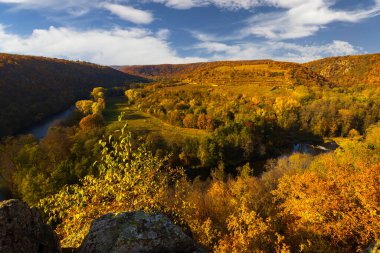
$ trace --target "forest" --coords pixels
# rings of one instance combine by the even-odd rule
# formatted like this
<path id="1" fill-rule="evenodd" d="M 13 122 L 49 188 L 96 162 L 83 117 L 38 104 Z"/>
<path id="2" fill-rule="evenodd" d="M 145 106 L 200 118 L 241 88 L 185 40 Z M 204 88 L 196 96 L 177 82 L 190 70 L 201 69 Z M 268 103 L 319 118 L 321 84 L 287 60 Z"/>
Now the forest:
<path id="1" fill-rule="evenodd" d="M 105 67 L 83 62 L 72 62 L 63 60 L 29 56 L 24 56 L 5 54 L 0 54 L 0 137 L 18 133 L 24 129 L 56 113 L 63 111 L 71 106 L 77 100 L 87 97 L 89 92 L 95 87 L 100 86 L 108 87 L 123 86 L 134 81 L 144 81 L 141 78 L 122 73 L 111 68 Z"/>
<path id="2" fill-rule="evenodd" d="M 211 252 L 361 252 L 380 238 L 380 86 L 376 78 L 370 76 L 359 78 L 356 69 L 362 73 L 374 73 L 380 64 L 377 54 L 327 59 L 302 65 L 298 64 L 271 61 L 221 62 L 173 66 L 169 65 L 118 67 L 136 79 L 124 79 L 123 83 L 92 86 L 85 95 L 74 98 L 75 112 L 63 122 L 50 128 L 46 136 L 40 140 L 31 135 L 18 135 L 3 137 L 0 146 L 0 182 L 9 188 L 13 195 L 38 208 L 47 222 L 55 228 L 63 248 L 78 248 L 88 231 L 92 220 L 110 212 L 142 210 L 148 212 L 161 212 L 192 235 L 197 242 Z"/>

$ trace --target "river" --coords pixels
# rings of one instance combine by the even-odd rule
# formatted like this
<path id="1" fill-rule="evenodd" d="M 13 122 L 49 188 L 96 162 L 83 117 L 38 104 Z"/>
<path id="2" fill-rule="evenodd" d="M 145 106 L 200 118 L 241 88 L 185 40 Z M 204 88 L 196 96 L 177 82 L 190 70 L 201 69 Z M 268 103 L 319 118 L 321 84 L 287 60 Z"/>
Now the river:
<path id="1" fill-rule="evenodd" d="M 64 120 L 74 111 L 75 107 L 73 106 L 63 112 L 57 114 L 50 117 L 44 121 L 30 128 L 23 132 L 23 134 L 32 134 L 35 138 L 40 140 L 45 137 L 48 131 L 49 127 L 53 126 L 60 123 Z M 301 143 L 294 145 L 290 153 L 283 155 L 288 156 L 294 153 L 305 153 L 313 155 L 317 155 L 321 153 L 327 153 L 334 150 L 339 146 L 335 142 L 331 142 L 326 144 L 320 145 L 316 145 Z M 0 201 L 8 199 L 12 197 L 8 190 L 0 185 Z M 187 172 L 194 175 L 192 177 L 199 176 L 195 170 L 191 170 Z M 260 161 L 264 167 L 265 162 Z M 204 170 L 201 171 L 204 172 Z"/>
<path id="2" fill-rule="evenodd" d="M 22 132 L 22 134 L 32 134 L 36 139 L 40 140 L 45 137 L 50 127 L 58 124 L 64 120 L 69 116 L 71 115 L 75 108 L 74 106 L 73 106 L 68 109 L 60 113 L 53 115 L 41 122 Z"/>
<path id="3" fill-rule="evenodd" d="M 32 134 L 36 139 L 40 140 L 45 137 L 50 127 L 58 124 L 64 120 L 69 116 L 71 115 L 75 108 L 74 106 L 73 106 L 68 109 L 60 113 L 54 115 L 41 122 L 36 124 L 30 128 L 25 130 L 26 131 L 22 131 L 22 134 Z M 6 200 L 12 198 L 12 196 L 8 189 L 0 184 L 0 201 Z"/>

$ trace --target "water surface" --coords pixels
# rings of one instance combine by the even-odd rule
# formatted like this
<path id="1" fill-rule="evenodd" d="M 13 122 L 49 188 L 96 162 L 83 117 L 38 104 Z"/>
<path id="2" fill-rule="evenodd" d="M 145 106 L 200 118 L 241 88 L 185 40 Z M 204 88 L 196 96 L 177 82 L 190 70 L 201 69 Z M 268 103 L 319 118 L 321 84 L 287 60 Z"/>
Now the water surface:
<path id="1" fill-rule="evenodd" d="M 25 131 L 24 130 L 24 134 L 32 134 L 35 138 L 40 140 L 41 139 L 45 137 L 50 127 L 58 124 L 64 120 L 69 116 L 71 115 L 75 108 L 74 106 L 73 106 L 68 109 L 60 113 L 54 115 L 48 118 L 42 122 L 36 124 L 30 128 Z"/>

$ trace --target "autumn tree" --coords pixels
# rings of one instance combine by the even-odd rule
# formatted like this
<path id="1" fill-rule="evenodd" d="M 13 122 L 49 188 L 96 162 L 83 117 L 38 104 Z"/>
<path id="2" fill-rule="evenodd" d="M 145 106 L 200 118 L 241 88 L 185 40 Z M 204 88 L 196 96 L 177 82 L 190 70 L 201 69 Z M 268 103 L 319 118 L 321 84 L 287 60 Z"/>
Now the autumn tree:
<path id="1" fill-rule="evenodd" d="M 145 144 L 136 144 L 133 140 L 131 134 L 126 131 L 126 124 L 122 129 L 107 138 L 99 142 L 102 147 L 100 160 L 94 165 L 100 173 L 98 177 L 89 175 L 83 179 L 80 184 L 65 187 L 57 194 L 41 201 L 40 206 L 53 222 L 63 222 L 58 226 L 57 231 L 62 241 L 62 245 L 66 247 L 78 247 L 89 229 L 92 220 L 106 213 L 137 210 L 151 211 L 153 210 L 174 215 L 182 206 L 187 204 L 181 197 L 182 192 L 186 190 L 185 176 L 182 170 L 167 167 L 167 157 L 159 158 L 148 151 Z M 181 222 L 180 216 L 176 222 Z"/>
<path id="2" fill-rule="evenodd" d="M 301 105 L 300 106 L 299 102 L 291 98 L 285 98 L 278 97 L 275 101 L 273 108 L 276 114 L 279 126 L 283 127 L 283 128 L 287 129 L 293 126 L 297 123 L 298 119 L 298 111 Z"/>
<path id="3" fill-rule="evenodd" d="M 93 105 L 94 102 L 90 100 L 80 100 L 76 102 L 76 108 L 85 115 L 88 115 L 92 113 L 92 109 Z"/>
<path id="4" fill-rule="evenodd" d="M 377 184 L 380 179 L 380 157 L 362 144 L 357 142 L 348 144 L 346 153 L 339 154 L 328 154 L 320 157 L 313 162 L 307 170 L 291 175 L 285 175 L 279 179 L 278 189 L 272 192 L 276 198 L 282 220 L 286 225 L 286 236 L 290 239 L 293 246 L 298 248 L 302 247 L 307 252 L 352 252 L 364 250 L 367 245 L 379 237 L 380 231 L 380 215 L 379 217 L 380 189 Z M 305 240 L 311 241 L 309 245 L 304 244 Z"/>
<path id="5" fill-rule="evenodd" d="M 195 116 L 192 114 L 186 114 L 183 120 L 183 126 L 186 128 L 195 128 L 197 123 Z"/>
<path id="6" fill-rule="evenodd" d="M 79 124 L 80 129 L 84 130 L 85 131 L 89 131 L 95 129 L 101 128 L 104 124 L 104 117 L 98 114 L 90 114 L 92 115 L 88 115 L 81 120 Z"/>
<path id="7" fill-rule="evenodd" d="M 367 129 L 366 136 L 366 140 L 369 144 L 378 149 L 380 149 L 380 123 L 378 123 L 371 126 Z"/>

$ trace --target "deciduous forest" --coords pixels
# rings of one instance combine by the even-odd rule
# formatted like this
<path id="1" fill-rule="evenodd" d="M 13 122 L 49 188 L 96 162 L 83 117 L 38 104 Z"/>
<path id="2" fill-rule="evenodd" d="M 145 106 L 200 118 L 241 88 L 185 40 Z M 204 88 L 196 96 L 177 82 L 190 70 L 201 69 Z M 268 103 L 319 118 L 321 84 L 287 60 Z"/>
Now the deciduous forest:
<path id="1" fill-rule="evenodd" d="M 121 73 L 111 68 L 83 62 L 72 62 L 63 60 L 29 56 L 23 56 L 4 54 L 0 54 L 0 133 L 0 137 L 17 133 L 22 130 L 56 113 L 63 111 L 68 108 L 79 99 L 87 97 L 92 88 L 99 86 L 109 87 L 124 86 L 131 81 L 143 81 L 143 79 L 126 74 Z"/>
<path id="2" fill-rule="evenodd" d="M 120 71 L 81 63 L 10 56 L 2 56 L 0 91 L 2 140 L 0 146 L 0 184 L 8 188 L 14 196 L 38 208 L 47 223 L 53 226 L 59 237 L 63 248 L 78 248 L 89 230 L 91 221 L 105 214 L 139 210 L 163 213 L 210 252 L 361 252 L 380 238 L 380 82 L 377 74 L 380 64 L 380 55 L 357 56 L 325 59 L 304 64 L 270 61 L 247 61 L 200 63 L 185 65 L 169 65 L 117 67 Z M 75 104 L 75 112 L 58 125 L 53 125 L 43 139 L 39 140 L 31 135 L 13 135 L 31 123 L 54 113 L 70 104 Z M 15 75 L 15 70 L 25 72 L 25 76 Z"/>

